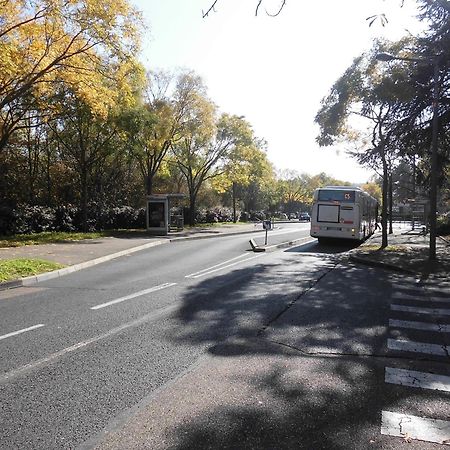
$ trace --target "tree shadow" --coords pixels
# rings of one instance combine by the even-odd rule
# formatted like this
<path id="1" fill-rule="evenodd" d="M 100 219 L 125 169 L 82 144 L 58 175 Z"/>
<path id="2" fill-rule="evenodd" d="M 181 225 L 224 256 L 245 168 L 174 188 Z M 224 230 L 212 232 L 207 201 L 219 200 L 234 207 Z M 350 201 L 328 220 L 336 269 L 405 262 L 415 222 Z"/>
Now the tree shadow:
<path id="1" fill-rule="evenodd" d="M 337 240 L 324 243 L 319 243 L 316 241 L 309 243 L 289 248 L 284 252 L 291 253 L 306 253 L 329 254 L 342 254 L 360 246 L 362 244 L 358 241 L 346 240 Z"/>
<path id="2" fill-rule="evenodd" d="M 198 413 L 166 431 L 176 436 L 177 449 L 221 448 L 226 449 L 248 448 L 283 449 L 413 448 L 407 441 L 381 436 L 381 410 L 401 408 L 407 396 L 425 408 L 430 397 L 439 395 L 420 392 L 405 393 L 400 386 L 385 386 L 384 375 L 387 354 L 386 343 L 389 333 L 387 323 L 391 285 L 389 272 L 347 264 L 339 264 L 346 250 L 314 245 L 309 247 L 301 246 L 285 251 L 282 264 L 259 264 L 252 268 L 244 268 L 200 282 L 188 291 L 176 316 L 177 325 L 171 338 L 177 343 L 203 345 L 217 367 L 204 375 L 228 393 L 215 398 L 215 389 L 208 390 L 208 400 Z M 420 448 L 440 448 L 432 444 L 423 444 Z"/>

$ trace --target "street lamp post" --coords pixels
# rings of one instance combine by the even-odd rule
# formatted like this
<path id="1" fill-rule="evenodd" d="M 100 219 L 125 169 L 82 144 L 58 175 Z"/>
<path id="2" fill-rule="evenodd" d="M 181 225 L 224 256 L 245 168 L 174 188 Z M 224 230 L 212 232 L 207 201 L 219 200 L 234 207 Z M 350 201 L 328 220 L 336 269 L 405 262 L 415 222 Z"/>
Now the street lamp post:
<path id="1" fill-rule="evenodd" d="M 437 258 L 436 253 L 436 237 L 437 219 L 436 215 L 437 209 L 437 184 L 438 160 L 437 156 L 438 150 L 438 113 L 439 91 L 439 57 L 435 56 L 429 59 L 419 58 L 413 58 L 399 57 L 386 53 L 378 53 L 375 58 L 381 61 L 387 61 L 398 60 L 403 61 L 425 63 L 431 65 L 432 63 L 434 69 L 433 92 L 432 139 L 431 144 L 430 184 L 429 197 L 430 206 L 429 229 L 430 238 L 429 251 L 429 260 L 434 262 Z"/>

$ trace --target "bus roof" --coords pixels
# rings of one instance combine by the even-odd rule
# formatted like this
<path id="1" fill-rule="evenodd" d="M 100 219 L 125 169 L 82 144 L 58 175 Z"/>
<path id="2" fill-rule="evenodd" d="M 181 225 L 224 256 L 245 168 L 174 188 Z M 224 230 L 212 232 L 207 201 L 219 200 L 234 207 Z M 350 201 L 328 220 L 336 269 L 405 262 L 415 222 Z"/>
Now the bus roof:
<path id="1" fill-rule="evenodd" d="M 358 187 L 352 186 L 325 186 L 317 189 L 328 189 L 333 190 L 337 189 L 342 190 L 357 190 L 362 191 L 362 189 Z"/>

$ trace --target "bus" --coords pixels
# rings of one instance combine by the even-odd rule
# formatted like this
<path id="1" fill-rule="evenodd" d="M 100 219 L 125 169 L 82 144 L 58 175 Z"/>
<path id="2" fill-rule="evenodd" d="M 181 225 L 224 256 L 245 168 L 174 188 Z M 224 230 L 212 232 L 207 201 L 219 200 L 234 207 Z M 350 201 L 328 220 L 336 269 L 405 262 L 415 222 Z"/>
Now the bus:
<path id="1" fill-rule="evenodd" d="M 374 233 L 378 214 L 378 204 L 377 200 L 361 189 L 356 187 L 342 186 L 328 186 L 314 190 L 313 205 L 311 217 L 311 227 L 310 236 L 317 238 L 321 242 L 328 238 L 339 239 L 347 239 L 356 240 L 361 242 Z"/>

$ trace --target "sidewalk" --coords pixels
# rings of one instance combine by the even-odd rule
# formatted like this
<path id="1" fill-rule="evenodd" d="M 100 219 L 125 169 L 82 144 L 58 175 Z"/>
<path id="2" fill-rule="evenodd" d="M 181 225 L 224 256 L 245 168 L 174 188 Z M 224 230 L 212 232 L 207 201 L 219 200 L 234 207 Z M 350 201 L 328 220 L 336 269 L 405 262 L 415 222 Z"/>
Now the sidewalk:
<path id="1" fill-rule="evenodd" d="M 380 250 L 381 244 L 381 232 L 378 232 L 369 239 L 363 244 L 350 252 L 350 259 L 357 262 L 374 266 L 383 267 L 387 269 L 419 276 L 421 279 L 434 278 L 438 278 L 444 280 L 450 280 L 450 240 L 448 238 L 437 237 L 436 247 L 437 261 L 431 262 L 428 260 L 429 252 L 429 235 L 424 236 L 419 230 L 412 231 L 409 226 L 404 228 L 394 228 L 394 233 L 388 235 L 388 248 Z"/>
<path id="2" fill-rule="evenodd" d="M 0 260 L 15 259 L 41 259 L 69 266 L 54 272 L 46 273 L 17 280 L 0 283 L 0 290 L 33 283 L 79 270 L 131 253 L 155 246 L 186 239 L 199 239 L 211 237 L 234 235 L 264 231 L 261 223 L 240 224 L 225 224 L 215 227 L 198 227 L 184 230 L 180 232 L 172 232 L 167 236 L 153 236 L 142 233 L 124 233 L 116 237 L 108 237 L 60 243 L 16 247 L 0 248 Z"/>

